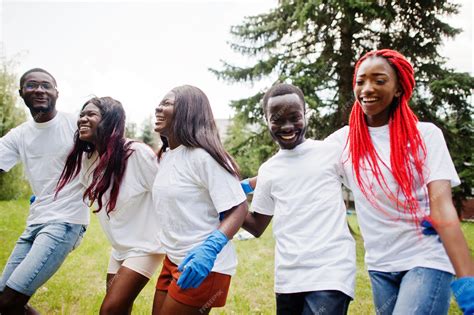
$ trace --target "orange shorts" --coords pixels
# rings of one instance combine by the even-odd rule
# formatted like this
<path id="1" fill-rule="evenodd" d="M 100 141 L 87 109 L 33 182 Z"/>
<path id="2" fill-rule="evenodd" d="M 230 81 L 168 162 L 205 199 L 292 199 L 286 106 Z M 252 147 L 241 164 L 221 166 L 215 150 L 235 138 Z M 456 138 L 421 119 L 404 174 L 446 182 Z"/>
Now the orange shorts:
<path id="1" fill-rule="evenodd" d="M 177 301 L 186 305 L 194 307 L 204 307 L 208 308 L 217 307 L 221 307 L 225 305 L 228 292 L 230 286 L 231 276 L 224 274 L 212 272 L 207 276 L 198 288 L 181 289 L 177 284 L 177 280 L 181 273 L 178 270 L 177 266 L 169 260 L 168 256 L 166 256 L 163 262 L 163 267 L 156 284 L 156 289 L 162 291 L 167 291 L 168 295 Z"/>

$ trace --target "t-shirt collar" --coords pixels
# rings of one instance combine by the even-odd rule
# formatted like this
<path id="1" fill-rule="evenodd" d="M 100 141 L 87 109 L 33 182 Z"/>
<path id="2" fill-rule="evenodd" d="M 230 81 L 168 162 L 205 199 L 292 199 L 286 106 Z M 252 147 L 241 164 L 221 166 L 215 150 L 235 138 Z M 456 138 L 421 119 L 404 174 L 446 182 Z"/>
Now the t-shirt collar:
<path id="1" fill-rule="evenodd" d="M 33 126 L 35 126 L 37 128 L 42 129 L 47 128 L 56 123 L 56 120 L 57 122 L 59 118 L 58 117 L 60 114 L 58 111 L 55 116 L 50 120 L 46 122 L 39 123 L 33 120 Z"/>
<path id="2" fill-rule="evenodd" d="M 279 153 L 282 154 L 298 154 L 306 150 L 306 148 L 307 148 L 311 147 L 313 139 L 305 139 L 305 141 L 295 147 L 296 148 L 290 149 L 284 149 L 280 148 Z"/>

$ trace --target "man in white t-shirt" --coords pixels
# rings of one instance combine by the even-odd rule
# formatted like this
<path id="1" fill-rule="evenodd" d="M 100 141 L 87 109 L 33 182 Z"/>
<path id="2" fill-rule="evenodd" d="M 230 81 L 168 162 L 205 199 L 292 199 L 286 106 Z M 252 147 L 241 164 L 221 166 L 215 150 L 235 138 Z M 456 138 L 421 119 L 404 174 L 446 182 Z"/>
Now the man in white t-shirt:
<path id="1" fill-rule="evenodd" d="M 273 218 L 273 233 L 276 241 L 275 256 L 275 286 L 277 309 L 277 314 L 346 314 L 350 302 L 354 295 L 356 267 L 355 254 L 355 243 L 348 229 L 345 206 L 342 196 L 337 146 L 320 141 L 305 139 L 306 124 L 304 96 L 300 89 L 290 84 L 277 84 L 266 93 L 263 100 L 263 109 L 272 137 L 280 147 L 280 151 L 260 166 L 258 174 L 258 184 L 255 191 L 251 207 L 253 211 L 248 214 L 243 227 L 255 236 L 260 236 Z"/>
<path id="2" fill-rule="evenodd" d="M 16 164 L 21 161 L 32 189 L 36 197 L 31 205 L 24 232 L 18 240 L 4 268 L 0 282 L 0 314 L 12 314 L 33 313 L 32 309 L 27 306 L 27 302 L 37 289 L 47 281 L 58 269 L 66 257 L 80 242 L 89 222 L 89 211 L 82 199 L 81 187 L 78 179 L 71 181 L 55 198 L 55 188 L 64 166 L 67 155 L 72 147 L 74 134 L 77 129 L 75 117 L 57 111 L 55 106 L 58 95 L 55 78 L 44 69 L 36 68 L 25 72 L 20 79 L 20 88 L 19 93 L 32 115 L 33 121 L 28 121 L 9 131 L 4 137 L 0 138 L 0 172 L 8 171 Z"/>

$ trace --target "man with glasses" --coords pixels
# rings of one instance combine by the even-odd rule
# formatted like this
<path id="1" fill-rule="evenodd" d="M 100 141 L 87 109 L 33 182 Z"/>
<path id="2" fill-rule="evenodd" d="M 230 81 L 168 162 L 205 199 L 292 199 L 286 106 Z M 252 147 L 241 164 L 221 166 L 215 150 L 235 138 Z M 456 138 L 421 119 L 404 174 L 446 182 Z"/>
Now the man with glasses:
<path id="1" fill-rule="evenodd" d="M 33 309 L 27 307 L 27 302 L 37 289 L 47 281 L 58 269 L 69 253 L 78 245 L 89 222 L 89 211 L 82 198 L 82 190 L 78 179 L 72 181 L 55 197 L 55 188 L 64 166 L 66 158 L 73 145 L 73 140 L 77 127 L 77 119 L 73 116 L 57 111 L 55 107 L 58 94 L 54 77 L 44 69 L 36 68 L 28 71 L 21 76 L 19 93 L 33 117 L 33 121 L 28 121 L 13 129 L 0 139 L 0 172 L 7 171 L 20 161 L 23 163 L 26 175 L 36 197 L 31 206 L 25 230 L 18 240 L 4 268 L 0 281 L 0 311 L 1 315 L 12 314 L 34 313 Z"/>

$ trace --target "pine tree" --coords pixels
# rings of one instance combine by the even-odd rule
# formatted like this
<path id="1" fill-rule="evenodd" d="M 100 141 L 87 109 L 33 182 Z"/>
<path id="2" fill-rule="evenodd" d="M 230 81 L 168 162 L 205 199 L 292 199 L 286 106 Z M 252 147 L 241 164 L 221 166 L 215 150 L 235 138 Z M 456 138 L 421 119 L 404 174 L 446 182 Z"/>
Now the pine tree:
<path id="1" fill-rule="evenodd" d="M 400 51 L 414 64 L 417 84 L 411 104 L 421 121 L 432 121 L 443 130 L 456 166 L 463 183 L 456 193 L 457 198 L 469 196 L 474 185 L 474 173 L 466 170 L 466 165 L 473 162 L 473 146 L 465 143 L 474 143 L 473 106 L 468 101 L 474 87 L 474 78 L 467 73 L 457 73 L 445 66 L 445 59 L 438 52 L 443 39 L 455 37 L 461 31 L 442 21 L 443 17 L 458 13 L 459 6 L 446 0 L 400 1 L 380 0 L 376 1 L 346 0 L 282 0 L 277 7 L 266 13 L 245 18 L 242 24 L 231 27 L 231 33 L 235 38 L 231 46 L 235 51 L 255 60 L 253 66 L 241 67 L 223 61 L 222 69 L 210 69 L 218 78 L 232 82 L 256 82 L 265 77 L 293 83 L 303 89 L 310 112 L 308 136 L 321 139 L 347 123 L 353 101 L 352 78 L 355 62 L 361 55 L 370 50 L 388 48 Z M 246 123 L 263 123 L 260 102 L 263 92 L 249 98 L 232 101 L 231 105 Z"/>
<path id="2" fill-rule="evenodd" d="M 147 144 L 155 150 L 157 150 L 161 145 L 161 141 L 158 134 L 154 131 L 154 127 L 153 120 L 152 116 L 148 116 L 143 122 L 142 124 L 140 140 Z"/>
<path id="3" fill-rule="evenodd" d="M 137 139 L 137 124 L 134 122 L 127 122 L 125 127 L 125 134 L 126 138 L 133 139 Z"/>
<path id="4" fill-rule="evenodd" d="M 262 161 L 276 152 L 275 148 L 272 144 L 271 137 L 266 128 L 262 128 L 257 125 L 250 126 L 245 122 L 246 120 L 242 115 L 238 115 L 233 118 L 233 120 L 228 132 L 229 136 L 225 140 L 224 145 L 227 151 L 233 156 L 240 167 L 240 172 L 242 177 L 251 177 L 255 176 L 257 170 Z"/>

